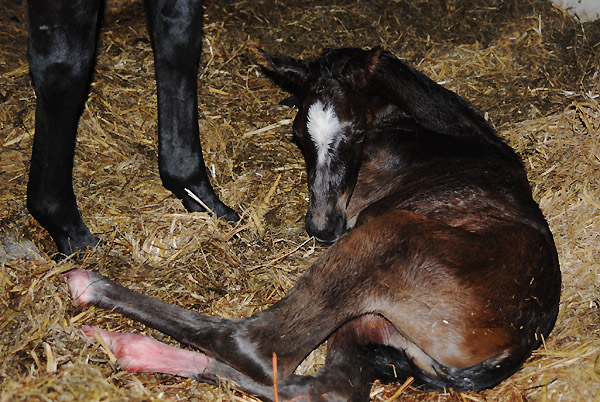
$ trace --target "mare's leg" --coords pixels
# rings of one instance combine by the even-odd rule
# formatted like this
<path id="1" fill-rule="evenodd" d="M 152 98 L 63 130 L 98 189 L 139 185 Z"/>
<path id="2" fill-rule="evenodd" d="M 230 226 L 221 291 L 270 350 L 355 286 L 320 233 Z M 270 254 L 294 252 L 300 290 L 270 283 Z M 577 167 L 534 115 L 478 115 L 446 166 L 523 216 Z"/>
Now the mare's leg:
<path id="1" fill-rule="evenodd" d="M 78 210 L 72 184 L 73 158 L 78 120 L 85 102 L 94 55 L 96 26 L 101 1 L 45 0 L 29 0 L 28 5 L 29 33 L 29 60 L 37 97 L 34 140 L 27 193 L 27 205 L 30 212 L 50 234 L 62 254 L 68 255 L 96 244 L 97 240 L 90 232 L 82 220 Z"/>
<path id="2" fill-rule="evenodd" d="M 234 221 L 239 219 L 238 215 L 219 200 L 210 183 L 206 170 L 199 136 L 197 92 L 197 70 L 201 48 L 203 8 L 201 0 L 145 0 L 154 53 L 158 98 L 159 170 L 164 186 L 175 194 L 189 211 L 204 211 L 205 209 L 190 197 L 184 189 L 188 189 L 204 202 L 207 206 L 219 216 L 224 216 L 227 220 Z"/>

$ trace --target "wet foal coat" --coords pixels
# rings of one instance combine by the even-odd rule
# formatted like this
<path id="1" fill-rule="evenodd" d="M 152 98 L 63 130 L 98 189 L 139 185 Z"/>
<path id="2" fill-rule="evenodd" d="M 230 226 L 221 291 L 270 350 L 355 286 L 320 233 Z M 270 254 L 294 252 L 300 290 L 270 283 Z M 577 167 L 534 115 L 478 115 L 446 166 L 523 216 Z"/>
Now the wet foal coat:
<path id="1" fill-rule="evenodd" d="M 96 273 L 76 269 L 68 274 L 73 297 L 82 305 L 90 304 L 117 311 L 170 335 L 203 353 L 175 349 L 138 335 L 100 331 L 117 356 L 123 368 L 132 371 L 161 371 L 212 382 L 225 377 L 247 392 L 268 399 L 274 399 L 272 359 L 277 358 L 277 388 L 280 399 L 367 401 L 373 380 L 401 381 L 411 376 L 428 388 L 479 389 L 492 387 L 515 372 L 552 329 L 557 315 L 560 292 L 560 272 L 553 237 L 531 193 L 523 166 L 514 151 L 495 135 L 493 128 L 462 99 L 382 50 L 334 49 L 312 62 L 266 55 L 269 75 L 293 96 L 286 101 L 299 107 L 292 129 L 306 161 L 310 202 L 306 218 L 307 230 L 321 240 L 334 242 L 280 302 L 250 317 L 233 320 L 205 316 L 157 301 L 125 288 Z M 294 368 L 314 349 L 328 339 L 327 364 L 314 376 L 293 375 Z M 85 328 L 88 335 L 97 329 Z"/>

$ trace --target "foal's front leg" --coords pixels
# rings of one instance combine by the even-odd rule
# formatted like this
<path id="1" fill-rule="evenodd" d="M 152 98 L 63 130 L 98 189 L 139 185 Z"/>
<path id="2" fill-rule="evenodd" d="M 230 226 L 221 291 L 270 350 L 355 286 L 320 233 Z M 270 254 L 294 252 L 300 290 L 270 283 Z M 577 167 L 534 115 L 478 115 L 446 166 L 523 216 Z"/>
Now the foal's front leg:
<path id="1" fill-rule="evenodd" d="M 276 323 L 263 320 L 257 320 L 253 317 L 245 319 L 229 319 L 207 316 L 171 305 L 124 287 L 99 274 L 80 269 L 67 272 L 71 294 L 79 305 L 93 305 L 104 309 L 117 311 L 130 318 L 145 324 L 162 332 L 185 344 L 190 345 L 202 351 L 251 377 L 260 383 L 270 383 L 272 379 L 272 353 L 276 352 L 284 360 L 290 360 L 290 356 L 285 356 L 268 338 L 268 334 L 263 334 L 266 327 L 276 332 Z M 311 351 L 314 346 L 307 351 L 299 350 L 299 356 L 295 356 L 292 369 L 280 373 L 280 378 L 286 375 Z M 264 330 L 257 335 L 248 329 L 258 324 Z"/>
<path id="2" fill-rule="evenodd" d="M 290 375 L 275 385 L 261 383 L 223 363 L 202 353 L 177 348 L 160 342 L 152 338 L 132 333 L 119 333 L 94 327 L 83 327 L 82 331 L 88 340 L 95 340 L 98 335 L 115 356 L 121 369 L 130 372 L 148 372 L 170 374 L 215 384 L 219 379 L 227 381 L 236 387 L 250 394 L 274 401 L 276 392 L 280 400 L 300 402 L 335 401 L 345 401 L 350 399 L 348 394 L 354 394 L 359 397 L 370 389 L 370 383 L 358 384 L 345 384 L 349 372 L 356 374 L 357 370 L 345 364 L 341 367 L 334 365 L 329 365 L 316 376 Z M 351 359 L 355 357 L 348 354 L 345 356 Z M 359 400 L 366 400 L 364 396 Z"/>
<path id="3" fill-rule="evenodd" d="M 197 92 L 197 70 L 201 48 L 203 7 L 201 0 L 146 0 L 146 6 L 154 53 L 158 100 L 159 170 L 164 186 L 180 198 L 188 211 L 205 211 L 205 208 L 188 195 L 186 188 L 197 196 L 209 209 L 231 221 L 236 221 L 240 218 L 233 210 L 221 202 L 213 190 L 207 174 L 199 136 Z"/>
<path id="4" fill-rule="evenodd" d="M 115 310 L 130 318 L 142 322 L 206 353 L 201 353 L 176 348 L 137 334 L 113 332 L 91 327 L 84 327 L 83 332 L 90 340 L 99 335 L 117 358 L 122 369 L 132 372 L 158 372 L 177 375 L 211 383 L 221 379 L 233 382 L 236 387 L 250 394 L 273 400 L 275 391 L 274 383 L 277 378 L 278 399 L 300 401 L 331 401 L 366 400 L 370 387 L 368 373 L 363 373 L 361 364 L 357 364 L 353 345 L 344 345 L 328 359 L 326 367 L 314 376 L 300 376 L 291 373 L 298 363 L 340 324 L 334 310 L 324 316 L 320 310 L 310 314 L 311 308 L 297 309 L 285 305 L 309 302 L 308 298 L 294 296 L 285 298 L 273 307 L 246 319 L 231 320 L 206 316 L 173 306 L 123 287 L 94 272 L 78 269 L 66 273 L 73 298 L 81 305 L 94 305 L 101 308 Z M 277 364 L 277 376 L 273 376 L 274 360 Z"/>
<path id="5" fill-rule="evenodd" d="M 83 327 L 84 334 L 91 339 L 98 333 L 118 359 L 121 368 L 133 372 L 160 372 L 192 378 L 206 382 L 214 383 L 220 378 L 235 382 L 239 388 L 249 393 L 273 400 L 273 352 L 280 350 L 265 339 L 254 339 L 245 329 L 246 324 L 252 324 L 253 319 L 232 320 L 206 316 L 168 304 L 128 289 L 94 272 L 77 269 L 66 273 L 73 298 L 79 305 L 94 305 L 104 309 L 115 310 L 130 318 L 143 323 L 164 333 L 183 343 L 193 346 L 207 354 L 178 349 L 140 335 L 117 333 L 90 327 Z M 280 372 L 278 377 L 281 381 L 281 395 L 291 398 L 304 393 L 311 386 L 302 382 L 288 370 Z M 294 357 L 280 353 L 279 366 L 295 367 L 308 352 L 299 347 Z M 268 329 L 276 332 L 277 328 L 271 325 Z M 285 340 L 285 345 L 289 350 L 289 341 Z M 270 323 L 261 321 L 262 326 Z M 291 359 L 292 364 L 284 364 Z"/>

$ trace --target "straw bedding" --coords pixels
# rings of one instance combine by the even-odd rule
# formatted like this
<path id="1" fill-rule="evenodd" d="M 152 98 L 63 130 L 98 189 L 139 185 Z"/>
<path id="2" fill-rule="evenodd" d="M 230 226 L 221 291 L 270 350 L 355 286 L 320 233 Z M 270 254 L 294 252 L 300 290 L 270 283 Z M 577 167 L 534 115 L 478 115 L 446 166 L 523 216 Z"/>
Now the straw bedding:
<path id="1" fill-rule="evenodd" d="M 382 46 L 470 101 L 498 128 L 499 134 L 523 156 L 535 195 L 555 234 L 564 280 L 561 306 L 556 328 L 518 373 L 490 391 L 425 393 L 408 384 L 374 385 L 372 400 L 443 401 L 600 401 L 600 72 L 600 22 L 580 24 L 547 1 L 514 2 L 495 0 L 428 1 L 420 0 L 366 1 L 206 1 L 203 52 L 199 79 L 200 125 L 205 156 L 213 183 L 223 200 L 242 214 L 242 222 L 233 226 L 205 214 L 189 214 L 160 184 L 156 162 L 156 101 L 152 54 L 140 2 L 108 0 L 98 43 L 98 61 L 88 102 L 81 118 L 74 172 L 74 186 L 85 221 L 104 242 L 79 260 L 53 262 L 54 246 L 45 231 L 25 212 L 25 190 L 32 139 L 35 99 L 26 61 L 26 18 L 24 1 L 0 0 L 0 401 L 156 400 L 237 401 L 255 400 L 223 385 L 215 387 L 167 375 L 122 373 L 98 343 L 85 344 L 76 331 L 80 325 L 96 325 L 113 330 L 141 332 L 173 344 L 166 336 L 110 312 L 74 307 L 59 274 L 76 266 L 98 270 L 136 290 L 202 313 L 226 317 L 244 317 L 280 299 L 307 267 L 325 249 L 306 234 L 302 222 L 308 201 L 302 155 L 292 142 L 289 125 L 295 111 L 276 105 L 286 95 L 260 74 L 255 46 L 296 57 L 316 57 L 324 47 Z M 302 364 L 300 372 L 313 372 L 323 363 L 325 347 L 321 347 Z"/>

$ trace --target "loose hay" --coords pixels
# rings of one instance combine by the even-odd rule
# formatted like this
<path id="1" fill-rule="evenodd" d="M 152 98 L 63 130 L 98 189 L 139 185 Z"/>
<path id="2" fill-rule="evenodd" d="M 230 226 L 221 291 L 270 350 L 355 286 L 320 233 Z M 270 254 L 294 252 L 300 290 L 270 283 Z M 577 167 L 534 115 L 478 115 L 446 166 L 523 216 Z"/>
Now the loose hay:
<path id="1" fill-rule="evenodd" d="M 501 0 L 430 2 L 421 0 L 371 1 L 235 1 L 207 2 L 203 56 L 199 81 L 200 125 L 207 166 L 221 198 L 242 214 L 242 221 L 235 226 L 216 220 L 208 214 L 190 214 L 161 186 L 156 165 L 156 103 L 152 53 L 139 1 L 107 1 L 94 83 L 80 125 L 74 183 L 85 221 L 105 242 L 78 261 L 52 262 L 49 258 L 55 250 L 47 234 L 25 212 L 26 177 L 33 132 L 34 97 L 26 60 L 25 2 L 0 0 L 0 185 L 0 226 L 3 232 L 0 253 L 0 401 L 27 400 L 149 400 L 248 401 L 254 399 L 223 386 L 216 387 L 161 374 L 128 374 L 118 370 L 101 347 L 81 341 L 76 328 L 85 324 L 126 331 L 132 329 L 172 343 L 168 337 L 110 312 L 73 307 L 59 274 L 77 265 L 98 270 L 134 289 L 202 313 L 226 317 L 246 316 L 280 299 L 323 248 L 307 236 L 302 225 L 307 203 L 303 160 L 287 133 L 294 111 L 276 106 L 285 95 L 261 75 L 253 46 L 299 57 L 317 56 L 324 47 L 381 45 L 474 103 L 499 129 L 500 134 L 524 157 L 534 193 L 555 234 L 564 280 L 561 308 L 556 328 L 520 371 L 494 389 L 482 392 L 423 393 L 409 385 L 398 395 L 401 384 L 373 386 L 372 400 L 449 401 L 553 401 L 600 400 L 600 111 L 600 22 L 580 25 L 545 1 L 511 2 Z M 302 372 L 314 372 L 323 362 L 324 348 L 318 349 L 302 364 Z"/>

